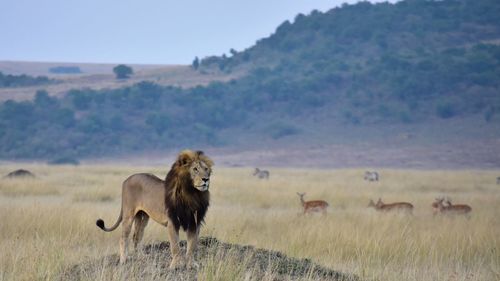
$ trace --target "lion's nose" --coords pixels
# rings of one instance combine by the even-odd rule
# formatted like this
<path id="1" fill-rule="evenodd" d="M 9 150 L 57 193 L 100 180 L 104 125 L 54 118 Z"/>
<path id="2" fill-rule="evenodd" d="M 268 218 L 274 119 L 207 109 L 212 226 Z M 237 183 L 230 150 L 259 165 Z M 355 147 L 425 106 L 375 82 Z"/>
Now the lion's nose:
<path id="1" fill-rule="evenodd" d="M 205 183 L 209 181 L 209 178 L 202 178 L 202 181 Z"/>

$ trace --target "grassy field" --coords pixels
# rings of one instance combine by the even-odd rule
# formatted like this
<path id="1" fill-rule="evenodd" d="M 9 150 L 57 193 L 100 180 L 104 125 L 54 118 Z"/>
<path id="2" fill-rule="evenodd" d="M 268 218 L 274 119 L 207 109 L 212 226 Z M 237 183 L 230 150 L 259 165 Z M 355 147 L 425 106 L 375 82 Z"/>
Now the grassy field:
<path id="1" fill-rule="evenodd" d="M 447 171 L 379 170 L 381 181 L 375 184 L 363 181 L 363 170 L 318 170 L 272 169 L 270 180 L 259 180 L 251 176 L 252 169 L 246 168 L 216 168 L 212 177 L 211 189 L 212 199 L 202 236 L 212 236 L 222 241 L 248 245 L 281 251 L 291 257 L 310 258 L 315 262 L 336 270 L 353 273 L 368 280 L 500 280 L 500 187 L 494 181 L 500 173 L 492 171 Z M 129 175 L 136 172 L 151 172 L 163 178 L 168 167 L 79 166 L 75 167 L 36 165 L 22 165 L 37 175 L 36 179 L 0 179 L 0 280 L 53 280 L 68 267 L 118 253 L 120 229 L 107 234 L 95 226 L 95 220 L 100 217 L 109 225 L 116 220 L 120 207 L 121 182 Z M 212 259 L 202 260 L 199 278 L 203 280 L 237 280 L 244 277 L 231 260 Z M 457 217 L 433 217 L 430 205 L 434 198 L 446 194 L 455 202 L 470 204 L 473 209 L 471 218 Z M 367 208 L 368 201 L 380 197 L 386 202 L 407 201 L 415 205 L 413 217 L 398 214 L 382 214 Z M 315 215 L 302 216 L 297 192 L 307 192 L 306 200 L 322 199 L 331 203 L 327 216 Z M 151 221 L 146 229 L 144 244 L 167 240 L 166 229 Z M 101 267 L 89 273 L 89 280 L 120 279 L 113 269 Z M 20 167 L 4 164 L 0 169 L 0 176 Z"/>
<path id="2" fill-rule="evenodd" d="M 0 102 L 11 99 L 16 101 L 33 99 L 37 90 L 42 89 L 46 90 L 50 95 L 60 97 L 67 93 L 70 89 L 92 89 L 96 90 L 113 89 L 129 86 L 144 81 L 149 81 L 161 85 L 165 85 L 185 88 L 189 88 L 201 85 L 207 85 L 215 81 L 225 82 L 239 77 L 243 75 L 245 71 L 239 71 L 229 74 L 218 71 L 194 71 L 190 65 L 129 65 L 134 69 L 134 74 L 128 79 L 117 80 L 114 75 L 112 69 L 117 64 L 95 64 L 89 63 L 85 64 L 77 63 L 54 63 L 32 62 L 18 62 L 0 61 L 0 73 L 17 75 L 24 74 L 36 76 L 40 75 L 49 77 L 58 81 L 58 83 L 40 86 L 5 88 L 0 88 Z M 49 68 L 60 66 L 79 66 L 83 73 L 70 75 L 66 74 L 52 74 L 48 72 Z"/>

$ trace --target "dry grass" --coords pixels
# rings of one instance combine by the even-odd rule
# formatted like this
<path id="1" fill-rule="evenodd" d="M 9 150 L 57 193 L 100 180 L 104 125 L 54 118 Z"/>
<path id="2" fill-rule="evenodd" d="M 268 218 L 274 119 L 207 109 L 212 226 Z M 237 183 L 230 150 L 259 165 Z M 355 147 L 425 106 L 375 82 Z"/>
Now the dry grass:
<path id="1" fill-rule="evenodd" d="M 222 241 L 244 244 L 281 251 L 292 257 L 309 258 L 318 263 L 337 270 L 354 273 L 364 278 L 374 280 L 500 280 L 500 187 L 494 183 L 498 173 L 490 171 L 444 171 L 380 170 L 381 182 L 369 183 L 362 180 L 364 170 L 313 170 L 271 169 L 271 180 L 259 180 L 251 176 L 251 169 L 237 168 L 215 168 L 211 186 L 212 200 L 202 236 L 213 236 Z M 104 233 L 95 226 L 95 221 L 99 216 L 109 223 L 114 223 L 120 209 L 121 182 L 129 175 L 136 172 L 151 172 L 162 177 L 166 174 L 165 168 L 96 166 L 65 167 L 61 166 L 25 165 L 37 175 L 36 179 L 0 179 L 0 280 L 53 280 L 64 269 L 71 265 L 101 258 L 118 252 L 119 231 Z M 228 280 L 241 277 L 244 270 L 229 261 L 214 258 L 202 261 L 202 280 Z M 469 203 L 473 209 L 471 218 L 455 217 L 432 217 L 430 205 L 435 197 L 448 194 L 456 203 Z M 382 214 L 366 208 L 369 200 L 380 197 L 386 201 L 409 201 L 415 205 L 414 217 L 395 214 Z M 329 215 L 302 216 L 297 192 L 307 192 L 306 199 L 322 199 L 330 202 Z M 146 230 L 145 243 L 166 239 L 166 229 L 151 221 Z M 110 269 L 101 267 L 90 273 L 88 279 L 97 280 L 119 279 L 124 277 Z M 4 175 L 18 167 L 0 165 L 0 175 Z"/>

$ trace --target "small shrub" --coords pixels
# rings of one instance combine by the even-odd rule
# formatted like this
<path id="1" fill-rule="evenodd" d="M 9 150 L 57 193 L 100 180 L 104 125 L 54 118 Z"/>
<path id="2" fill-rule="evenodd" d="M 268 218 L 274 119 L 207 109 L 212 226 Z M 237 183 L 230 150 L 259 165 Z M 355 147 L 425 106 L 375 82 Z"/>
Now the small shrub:
<path id="1" fill-rule="evenodd" d="M 436 111 L 437 115 L 441 118 L 445 119 L 453 117 L 456 115 L 456 111 L 452 104 L 448 103 L 444 103 L 446 104 L 441 104 L 437 106 Z"/>
<path id="2" fill-rule="evenodd" d="M 271 137 L 274 139 L 278 139 L 287 136 L 294 135 L 299 133 L 299 129 L 298 129 L 294 126 L 290 124 L 282 122 L 276 122 L 267 127 L 266 131 L 270 133 Z"/>
<path id="3" fill-rule="evenodd" d="M 351 111 L 347 111 L 343 113 L 344 120 L 345 119 L 348 123 L 355 125 L 359 125 L 361 122 L 360 118 L 352 113 Z"/>
<path id="4" fill-rule="evenodd" d="M 495 111 L 493 107 L 491 107 L 487 109 L 484 113 L 484 118 L 486 122 L 490 122 L 492 119 L 495 113 Z"/>
<path id="5" fill-rule="evenodd" d="M 413 121 L 413 119 L 411 115 L 408 111 L 400 111 L 398 115 L 399 119 L 402 123 L 406 123 L 406 124 L 414 122 Z"/>
<path id="6" fill-rule="evenodd" d="M 78 160 L 72 157 L 60 157 L 49 161 L 48 164 L 51 165 L 78 165 L 80 164 Z"/>

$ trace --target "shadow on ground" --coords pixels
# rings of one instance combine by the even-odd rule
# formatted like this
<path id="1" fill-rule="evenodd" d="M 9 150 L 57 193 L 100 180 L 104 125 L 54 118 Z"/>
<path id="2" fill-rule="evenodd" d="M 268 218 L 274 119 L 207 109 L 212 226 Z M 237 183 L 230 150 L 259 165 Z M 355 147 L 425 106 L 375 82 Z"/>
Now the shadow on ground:
<path id="1" fill-rule="evenodd" d="M 200 266 L 197 270 L 191 269 L 185 269 L 169 270 L 167 265 L 171 261 L 169 243 L 165 242 L 147 245 L 140 252 L 130 255 L 129 259 L 123 267 L 118 264 L 119 258 L 117 254 L 112 255 L 99 259 L 72 266 L 63 271 L 60 280 L 335 280 L 349 281 L 360 280 L 357 276 L 338 272 L 315 264 L 310 259 L 297 259 L 288 257 L 280 252 L 253 248 L 255 247 L 220 242 L 216 238 L 202 237 L 199 242 L 197 257 Z M 184 252 L 187 244 L 182 240 L 181 246 Z"/>

